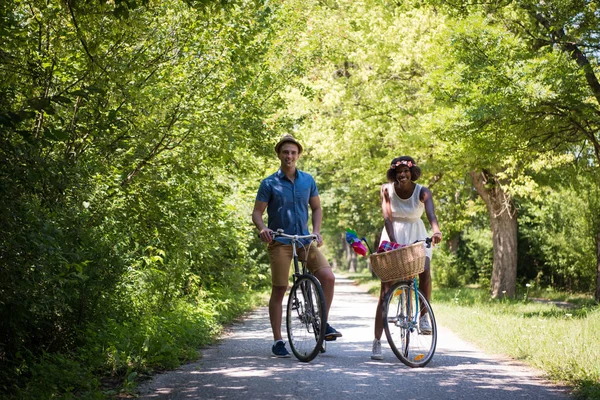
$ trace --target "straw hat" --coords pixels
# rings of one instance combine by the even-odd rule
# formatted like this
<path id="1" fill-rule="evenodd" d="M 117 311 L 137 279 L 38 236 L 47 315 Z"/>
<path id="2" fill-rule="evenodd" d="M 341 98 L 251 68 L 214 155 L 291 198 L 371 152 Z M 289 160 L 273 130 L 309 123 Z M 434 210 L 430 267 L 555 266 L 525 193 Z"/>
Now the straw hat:
<path id="1" fill-rule="evenodd" d="M 293 143 L 297 145 L 299 150 L 299 154 L 302 153 L 303 149 L 302 145 L 290 134 L 285 134 L 275 146 L 275 150 L 277 154 L 279 154 L 281 146 L 286 142 Z"/>

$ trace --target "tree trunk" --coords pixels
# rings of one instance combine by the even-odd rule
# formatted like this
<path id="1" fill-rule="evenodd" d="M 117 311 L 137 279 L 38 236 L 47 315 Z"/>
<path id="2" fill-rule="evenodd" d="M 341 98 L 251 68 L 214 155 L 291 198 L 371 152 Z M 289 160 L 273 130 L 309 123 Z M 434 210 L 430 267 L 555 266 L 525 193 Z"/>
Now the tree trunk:
<path id="1" fill-rule="evenodd" d="M 350 260 L 348 268 L 349 272 L 354 273 L 357 271 L 357 257 L 354 251 L 350 250 L 351 252 L 350 256 Z"/>
<path id="2" fill-rule="evenodd" d="M 500 184 L 490 172 L 484 170 L 480 172 L 474 171 L 470 173 L 475 187 L 479 194 L 486 204 L 490 217 L 493 242 L 493 267 L 491 283 L 491 294 L 493 298 L 514 297 L 516 290 L 517 250 L 517 214 L 510 196 L 502 188 Z"/>
<path id="3" fill-rule="evenodd" d="M 337 270 L 339 268 L 343 265 L 343 261 L 345 254 L 345 236 L 344 232 L 339 234 L 339 239 L 342 243 L 341 247 L 336 246 L 337 251 L 336 249 L 335 255 L 333 258 L 332 264 L 332 268 L 333 270 Z"/>
<path id="4" fill-rule="evenodd" d="M 338 269 L 338 259 L 335 257 L 334 257 L 331 263 L 331 267 L 334 271 Z"/>
<path id="5" fill-rule="evenodd" d="M 455 254 L 458 250 L 459 243 L 460 239 L 460 235 L 458 233 L 454 233 L 446 242 L 446 243 L 450 252 L 450 253 Z"/>
<path id="6" fill-rule="evenodd" d="M 596 238 L 596 303 L 600 303 L 600 222 L 598 222 L 598 235 Z"/>
<path id="7" fill-rule="evenodd" d="M 354 252 L 351 246 L 344 239 L 344 248 L 346 263 L 349 272 L 356 272 L 357 260 L 356 254 Z"/>

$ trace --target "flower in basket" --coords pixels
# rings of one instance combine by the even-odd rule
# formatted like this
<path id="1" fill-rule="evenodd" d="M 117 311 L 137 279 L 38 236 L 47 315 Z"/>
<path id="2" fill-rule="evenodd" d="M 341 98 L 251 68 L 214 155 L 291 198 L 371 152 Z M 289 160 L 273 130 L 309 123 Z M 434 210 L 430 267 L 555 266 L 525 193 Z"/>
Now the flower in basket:
<path id="1" fill-rule="evenodd" d="M 395 242 L 385 241 L 386 240 L 382 241 L 377 251 L 377 253 L 387 252 L 388 251 L 403 247 L 405 247 L 405 245 L 401 245 Z"/>

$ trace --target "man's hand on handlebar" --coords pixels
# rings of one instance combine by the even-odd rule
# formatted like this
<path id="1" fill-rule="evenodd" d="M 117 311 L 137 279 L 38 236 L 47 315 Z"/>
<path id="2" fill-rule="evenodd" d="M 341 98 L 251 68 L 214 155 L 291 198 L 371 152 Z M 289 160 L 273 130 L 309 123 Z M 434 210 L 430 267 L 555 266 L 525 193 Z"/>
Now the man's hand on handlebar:
<path id="1" fill-rule="evenodd" d="M 271 243 L 273 239 L 272 240 L 273 231 L 267 228 L 265 228 L 260 231 L 259 236 L 262 242 Z"/>
<path id="2" fill-rule="evenodd" d="M 317 247 L 321 247 L 323 243 L 323 241 L 322 237 L 319 233 L 313 232 L 311 233 L 314 235 L 316 235 L 317 239 Z"/>

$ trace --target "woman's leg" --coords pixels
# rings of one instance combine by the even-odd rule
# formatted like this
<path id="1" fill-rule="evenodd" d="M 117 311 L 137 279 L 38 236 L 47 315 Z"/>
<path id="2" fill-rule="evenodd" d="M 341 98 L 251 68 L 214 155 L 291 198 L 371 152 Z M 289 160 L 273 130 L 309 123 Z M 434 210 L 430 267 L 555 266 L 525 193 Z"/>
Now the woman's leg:
<path id="1" fill-rule="evenodd" d="M 428 301 L 431 301 L 432 286 L 432 282 L 430 270 L 430 258 L 426 256 L 424 270 L 419 276 L 419 283 L 418 287 L 419 291 L 423 294 Z M 422 306 L 420 314 L 421 317 L 425 315 L 427 311 Z"/>
<path id="2" fill-rule="evenodd" d="M 431 261 L 429 257 L 425 257 L 425 263 L 424 270 L 419 276 L 419 283 L 418 288 L 419 290 L 429 302 L 431 300 L 432 286 L 432 282 L 430 270 L 430 263 Z"/>
<path id="3" fill-rule="evenodd" d="M 380 341 L 383 331 L 383 325 L 382 312 L 383 302 L 385 295 L 389 289 L 391 285 L 390 283 L 386 283 L 382 282 L 381 285 L 379 298 L 376 311 L 375 321 L 374 334 L 376 339 Z"/>

